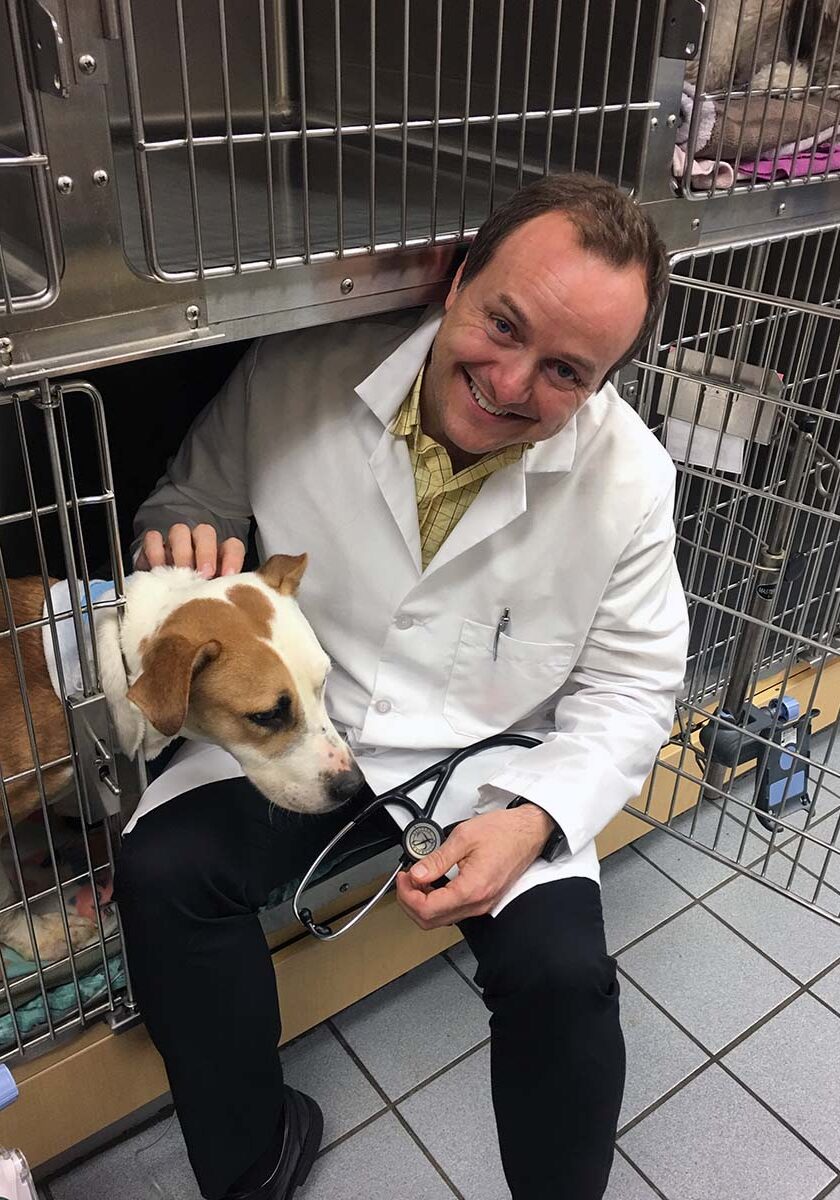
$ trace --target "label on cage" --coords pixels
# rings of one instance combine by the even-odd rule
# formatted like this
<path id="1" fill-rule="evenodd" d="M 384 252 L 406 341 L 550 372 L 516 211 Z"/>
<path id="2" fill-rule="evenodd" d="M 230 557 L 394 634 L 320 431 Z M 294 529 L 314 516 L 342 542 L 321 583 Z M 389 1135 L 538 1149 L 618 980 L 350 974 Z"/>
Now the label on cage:
<path id="1" fill-rule="evenodd" d="M 767 600 L 772 599 L 775 594 L 777 586 L 777 582 L 758 584 L 756 590 L 757 594 L 763 599 Z"/>
<path id="2" fill-rule="evenodd" d="M 672 417 L 666 421 L 666 448 L 671 456 L 676 461 L 724 472 L 740 474 L 744 466 L 745 439 L 700 426 Z"/>
<path id="3" fill-rule="evenodd" d="M 777 405 L 773 402 L 781 396 L 783 384 L 777 372 L 714 355 L 710 362 L 702 351 L 671 347 L 666 365 L 677 374 L 664 378 L 657 406 L 658 412 L 670 420 L 676 418 L 716 432 L 723 428 L 727 434 L 746 439 L 752 443 L 769 444 L 776 419 Z"/>

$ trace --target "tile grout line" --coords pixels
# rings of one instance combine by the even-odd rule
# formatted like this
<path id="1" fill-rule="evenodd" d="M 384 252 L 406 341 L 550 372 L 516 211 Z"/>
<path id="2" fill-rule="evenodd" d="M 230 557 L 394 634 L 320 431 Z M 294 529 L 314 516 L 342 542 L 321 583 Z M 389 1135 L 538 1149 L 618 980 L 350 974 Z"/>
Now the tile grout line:
<path id="1" fill-rule="evenodd" d="M 616 1134 L 617 1138 L 623 1137 L 714 1065 L 721 1067 L 727 1074 L 813 1153 L 836 1173 L 840 1174 L 840 1166 L 832 1162 L 782 1115 L 740 1078 L 730 1066 L 723 1062 L 723 1058 L 802 995 L 808 992 L 805 988 L 785 1000 L 773 1010 L 716 1052 L 712 1052 L 629 976 L 622 972 L 628 980 L 678 1028 L 708 1056 L 707 1061 L 701 1064 L 656 1100 L 627 1122 Z"/>
<path id="2" fill-rule="evenodd" d="M 616 1144 L 616 1153 L 621 1156 L 644 1181 L 660 1200 L 671 1200 L 644 1172 L 629 1155 L 627 1152 Z"/>
<path id="3" fill-rule="evenodd" d="M 799 1131 L 789 1121 L 775 1110 L 725 1063 L 721 1061 L 717 1064 L 741 1087 L 755 1100 L 760 1104 L 809 1149 L 818 1158 L 834 1172 L 835 1176 L 840 1175 L 840 1163 L 834 1163 Z"/>
<path id="4" fill-rule="evenodd" d="M 464 1200 L 462 1193 L 458 1190 L 447 1174 L 405 1119 L 395 1106 L 406 1097 L 393 1102 L 386 1094 L 373 1075 L 330 1018 L 325 1023 L 337 1040 L 384 1102 L 386 1107 L 364 1124 L 369 1124 L 383 1115 L 385 1111 L 390 1111 L 436 1171 L 457 1200 Z M 342 1141 L 346 1141 L 357 1132 L 361 1125 L 319 1152 L 319 1157 L 328 1152 Z"/>
<path id="5" fill-rule="evenodd" d="M 710 897 L 734 881 L 731 877 L 705 892 L 699 897 L 692 896 L 684 885 L 667 874 L 662 867 L 648 859 L 638 849 L 636 853 L 686 895 L 691 896 L 691 903 L 687 904 L 610 954 L 616 958 L 637 945 L 651 934 L 657 932 L 674 920 L 694 908 L 700 908 L 722 924 L 753 950 L 788 977 L 799 987 L 809 987 L 808 983 L 803 985 L 790 970 L 775 959 L 766 951 L 750 940 L 748 936 L 733 926 L 722 916 L 709 907 L 707 902 Z M 832 968 L 840 962 L 839 956 L 832 964 Z"/>
<path id="6" fill-rule="evenodd" d="M 473 979 L 470 979 L 468 975 L 449 957 L 450 951 L 448 950 L 441 953 L 443 958 L 444 956 L 449 964 L 461 977 L 479 997 L 483 999 L 483 993 Z"/>
<path id="7" fill-rule="evenodd" d="M 811 877 L 816 882 L 820 881 L 818 874 L 800 861 L 796 861 L 793 855 L 786 850 L 805 832 L 811 833 L 823 823 L 834 817 L 840 819 L 840 810 L 835 810 L 826 814 L 806 830 L 788 831 L 791 835 L 782 842 L 774 841 L 768 862 L 772 860 L 773 855 L 779 854 L 795 865 L 796 869 Z M 747 862 L 731 866 L 732 874 L 703 894 L 704 897 L 713 893 L 757 866 L 762 861 L 767 858 L 766 851 Z M 638 838 L 634 843 L 628 843 L 630 847 L 647 862 L 658 869 L 676 884 L 686 890 L 684 886 L 671 876 L 657 863 L 646 855 L 643 848 L 635 843 L 644 842 L 644 838 Z M 744 832 L 749 836 L 763 839 L 763 835 L 756 832 L 753 825 L 748 829 L 746 824 L 730 813 L 727 818 L 731 820 Z M 840 897 L 840 890 L 823 880 L 820 886 Z M 704 853 L 704 844 L 698 841 L 690 843 L 691 848 L 696 850 L 700 853 Z M 750 874 L 746 876 L 760 883 L 760 877 Z M 668 826 L 659 829 L 667 835 Z M 705 847 L 710 850 L 716 847 Z"/>

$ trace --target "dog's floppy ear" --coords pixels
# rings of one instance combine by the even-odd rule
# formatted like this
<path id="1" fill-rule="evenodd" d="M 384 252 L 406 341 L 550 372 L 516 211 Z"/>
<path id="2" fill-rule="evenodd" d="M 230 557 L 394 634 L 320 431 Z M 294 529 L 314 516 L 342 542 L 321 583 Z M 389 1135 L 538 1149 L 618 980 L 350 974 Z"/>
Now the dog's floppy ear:
<path id="1" fill-rule="evenodd" d="M 278 590 L 281 595 L 293 596 L 297 593 L 302 576 L 307 566 L 308 557 L 306 553 L 299 555 L 291 555 L 277 554 L 273 555 L 263 564 L 258 568 L 257 573 L 268 585 Z"/>
<path id="2" fill-rule="evenodd" d="M 218 641 L 210 640 L 197 644 L 179 634 L 170 634 L 157 639 L 143 655 L 144 671 L 128 690 L 127 695 L 156 729 L 165 736 L 172 737 L 181 729 L 186 719 L 191 684 L 196 674 L 219 655 L 222 647 Z"/>

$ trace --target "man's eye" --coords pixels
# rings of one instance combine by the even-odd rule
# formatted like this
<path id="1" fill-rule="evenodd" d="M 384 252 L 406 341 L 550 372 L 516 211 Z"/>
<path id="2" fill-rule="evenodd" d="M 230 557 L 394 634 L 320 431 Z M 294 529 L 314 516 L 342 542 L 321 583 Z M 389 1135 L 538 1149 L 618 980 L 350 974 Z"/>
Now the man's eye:
<path id="1" fill-rule="evenodd" d="M 506 336 L 513 333 L 513 327 L 504 318 L 494 317 L 492 319 L 497 331 Z"/>
<path id="2" fill-rule="evenodd" d="M 261 727 L 280 728 L 290 723 L 292 712 L 291 697 L 287 694 L 282 694 L 273 709 L 247 714 L 249 721 Z"/>
<path id="3" fill-rule="evenodd" d="M 555 369 L 558 379 L 563 383 L 578 383 L 579 379 L 577 374 L 571 366 L 563 362 L 559 361 L 555 363 Z"/>

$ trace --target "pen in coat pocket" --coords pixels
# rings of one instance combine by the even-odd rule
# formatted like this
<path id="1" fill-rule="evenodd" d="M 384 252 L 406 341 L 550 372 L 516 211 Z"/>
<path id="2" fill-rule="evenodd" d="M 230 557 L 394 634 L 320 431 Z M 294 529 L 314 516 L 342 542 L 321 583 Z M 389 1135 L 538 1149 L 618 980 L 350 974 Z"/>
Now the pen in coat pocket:
<path id="1" fill-rule="evenodd" d="M 493 661 L 497 661 L 498 651 L 498 645 L 500 636 L 505 630 L 510 622 L 510 609 L 505 606 L 496 626 L 493 647 Z"/>

